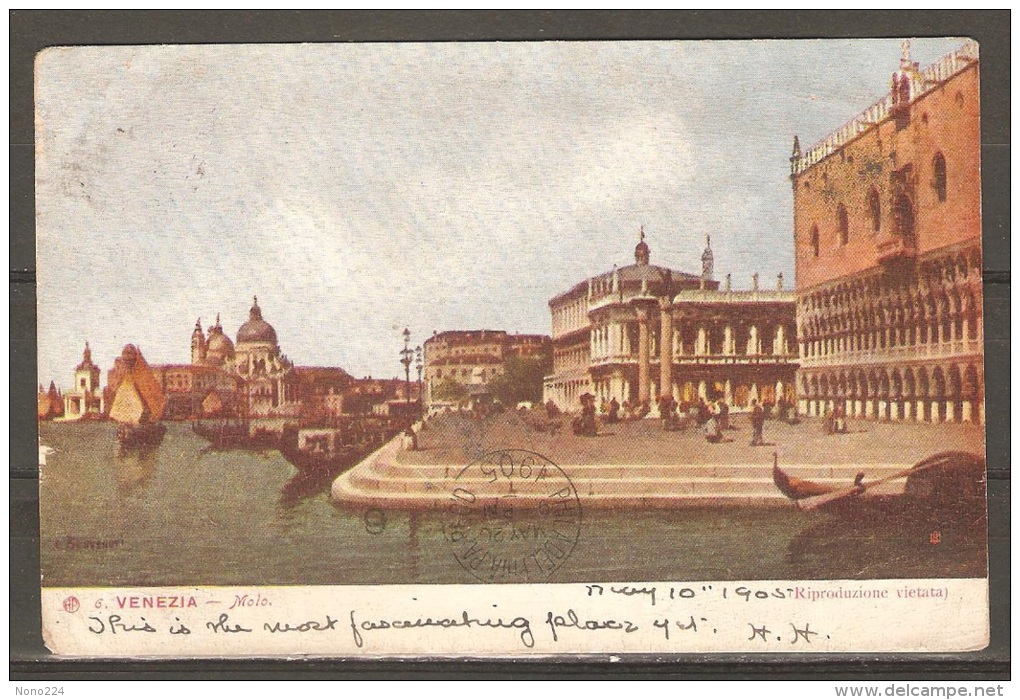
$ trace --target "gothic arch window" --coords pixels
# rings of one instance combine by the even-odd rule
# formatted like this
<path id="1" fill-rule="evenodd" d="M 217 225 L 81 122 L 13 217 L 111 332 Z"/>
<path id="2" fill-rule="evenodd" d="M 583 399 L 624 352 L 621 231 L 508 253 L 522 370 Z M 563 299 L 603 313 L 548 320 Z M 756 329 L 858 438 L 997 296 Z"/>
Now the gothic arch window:
<path id="1" fill-rule="evenodd" d="M 914 219 L 913 204 L 910 199 L 906 194 L 901 192 L 896 195 L 893 202 L 893 214 L 894 226 L 896 235 L 903 237 L 906 241 L 913 243 L 914 239 Z"/>
<path id="2" fill-rule="evenodd" d="M 810 241 L 813 257 L 818 257 L 820 248 L 819 241 L 819 233 L 817 225 L 813 225 L 810 234 Z"/>
<path id="3" fill-rule="evenodd" d="M 946 162 L 944 156 L 938 152 L 933 161 L 933 183 L 936 193 L 939 202 L 945 202 L 947 198 L 947 185 Z"/>
<path id="4" fill-rule="evenodd" d="M 871 188 L 868 198 L 868 205 L 870 214 L 873 233 L 879 233 L 881 226 L 881 203 L 879 195 L 876 189 Z"/>
<path id="5" fill-rule="evenodd" d="M 847 211 L 844 205 L 840 204 L 837 208 L 837 225 L 839 237 L 839 242 L 840 246 L 846 246 L 849 240 L 849 221 Z"/>

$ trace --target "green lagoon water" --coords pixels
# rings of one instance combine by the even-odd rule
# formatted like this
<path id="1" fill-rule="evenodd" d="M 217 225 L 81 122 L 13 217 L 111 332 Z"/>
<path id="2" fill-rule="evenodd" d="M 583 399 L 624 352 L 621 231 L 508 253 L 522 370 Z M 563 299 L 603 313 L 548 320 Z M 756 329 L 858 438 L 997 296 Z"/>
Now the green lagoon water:
<path id="1" fill-rule="evenodd" d="M 477 581 L 458 564 L 444 533 L 444 514 L 416 514 L 339 509 L 329 500 L 328 483 L 307 484 L 278 452 L 213 451 L 185 424 L 171 424 L 163 444 L 148 453 L 119 454 L 112 423 L 46 424 L 40 426 L 41 443 L 55 449 L 41 475 L 42 572 L 45 586 L 377 584 L 404 583 L 473 583 Z M 930 543 L 929 534 L 785 509 L 728 508 L 666 511 L 585 511 L 577 545 L 565 563 L 544 580 L 552 582 L 613 581 L 677 581 L 790 579 L 965 577 L 985 576 L 984 537 L 944 532 L 938 545 Z"/>

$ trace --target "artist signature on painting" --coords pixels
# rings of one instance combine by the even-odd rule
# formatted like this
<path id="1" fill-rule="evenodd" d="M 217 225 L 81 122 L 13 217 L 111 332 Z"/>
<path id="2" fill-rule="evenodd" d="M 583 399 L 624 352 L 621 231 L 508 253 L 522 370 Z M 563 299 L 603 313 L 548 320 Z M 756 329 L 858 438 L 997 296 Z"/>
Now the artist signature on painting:
<path id="1" fill-rule="evenodd" d="M 124 539 L 98 539 L 68 535 L 62 538 L 53 539 L 53 547 L 58 550 L 65 551 L 103 551 L 116 549 L 124 545 Z"/>

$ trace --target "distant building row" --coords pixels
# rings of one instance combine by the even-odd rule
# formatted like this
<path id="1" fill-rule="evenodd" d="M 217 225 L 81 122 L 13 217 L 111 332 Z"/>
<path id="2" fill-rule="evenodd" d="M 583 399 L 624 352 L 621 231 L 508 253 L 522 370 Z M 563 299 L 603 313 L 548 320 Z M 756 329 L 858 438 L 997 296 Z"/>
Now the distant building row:
<path id="1" fill-rule="evenodd" d="M 493 381 L 505 374 L 508 363 L 515 359 L 529 361 L 540 367 L 547 367 L 551 354 L 551 342 L 549 336 L 532 334 L 513 334 L 500 330 L 468 330 L 434 333 L 423 345 L 424 357 L 423 390 L 426 406 L 454 403 L 475 396 L 488 393 Z"/>
<path id="2" fill-rule="evenodd" d="M 151 365 L 166 398 L 164 418 L 181 419 L 217 416 L 235 416 L 293 418 L 322 418 L 343 413 L 385 412 L 403 393 L 403 383 L 395 379 L 356 379 L 339 367 L 297 367 L 281 352 L 275 329 L 264 320 L 256 298 L 249 312 L 249 318 L 238 330 L 235 344 L 225 333 L 219 320 L 204 333 L 198 322 L 191 336 L 191 364 Z M 92 360 L 90 348 L 86 342 L 82 363 L 76 369 L 73 389 L 61 394 L 52 383 L 50 390 L 39 392 L 39 417 L 72 420 L 104 416 L 111 404 L 113 392 L 125 371 L 124 358 L 118 357 L 109 371 L 105 388 L 100 385 L 100 368 Z"/>

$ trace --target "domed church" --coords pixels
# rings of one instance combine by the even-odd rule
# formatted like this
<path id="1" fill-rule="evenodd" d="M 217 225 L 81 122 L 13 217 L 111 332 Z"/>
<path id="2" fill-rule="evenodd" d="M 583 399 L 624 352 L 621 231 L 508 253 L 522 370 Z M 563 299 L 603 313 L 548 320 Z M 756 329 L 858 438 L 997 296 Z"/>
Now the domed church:
<path id="1" fill-rule="evenodd" d="M 237 331 L 234 362 L 235 372 L 241 377 L 247 388 L 251 414 L 287 413 L 286 409 L 289 405 L 296 408 L 298 403 L 297 380 L 292 362 L 281 353 L 275 329 L 264 319 L 256 297 L 249 311 L 249 318 Z"/>
<path id="2" fill-rule="evenodd" d="M 256 296 L 249 312 L 249 318 L 237 329 L 236 344 L 224 333 L 218 314 L 215 326 L 211 326 L 206 336 L 198 322 L 192 334 L 191 345 L 192 364 L 217 368 L 227 372 L 239 380 L 241 393 L 247 398 L 248 412 L 251 416 L 295 415 L 299 408 L 298 380 L 293 364 L 280 350 L 275 329 L 264 319 Z"/>

